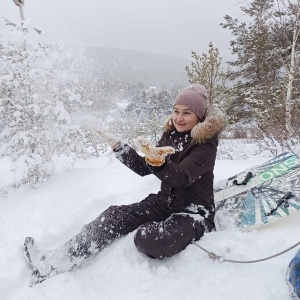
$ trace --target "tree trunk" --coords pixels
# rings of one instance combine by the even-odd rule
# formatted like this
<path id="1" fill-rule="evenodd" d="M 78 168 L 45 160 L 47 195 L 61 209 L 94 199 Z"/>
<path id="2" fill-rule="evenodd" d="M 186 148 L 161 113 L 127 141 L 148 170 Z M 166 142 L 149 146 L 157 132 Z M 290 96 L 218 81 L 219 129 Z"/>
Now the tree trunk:
<path id="1" fill-rule="evenodd" d="M 288 133 L 288 137 L 291 137 L 293 133 L 292 124 L 292 95 L 294 78 L 296 53 L 295 48 L 296 48 L 297 40 L 299 36 L 299 30 L 300 30 L 297 25 L 297 19 L 299 15 L 299 13 L 297 13 L 295 17 L 294 27 L 291 56 L 290 62 L 290 66 L 288 72 L 288 81 L 286 99 L 286 103 L 285 108 L 286 112 L 285 121 L 287 133 Z"/>
<path id="2" fill-rule="evenodd" d="M 24 5 L 20 5 L 19 8 L 20 12 L 20 16 L 22 23 L 25 21 L 24 13 L 23 6 Z"/>

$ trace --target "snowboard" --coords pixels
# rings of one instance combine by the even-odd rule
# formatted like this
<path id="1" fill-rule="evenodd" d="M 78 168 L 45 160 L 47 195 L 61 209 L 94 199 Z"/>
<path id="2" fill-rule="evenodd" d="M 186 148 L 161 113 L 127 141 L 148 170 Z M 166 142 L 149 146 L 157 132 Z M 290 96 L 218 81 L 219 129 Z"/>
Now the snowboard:
<path id="1" fill-rule="evenodd" d="M 215 191 L 214 195 L 216 208 L 216 215 L 215 220 L 217 229 L 222 230 L 233 226 L 245 231 L 251 230 L 282 219 L 296 213 L 300 213 L 300 159 L 292 153 L 284 153 L 266 162 L 240 173 L 225 180 L 219 189 Z"/>

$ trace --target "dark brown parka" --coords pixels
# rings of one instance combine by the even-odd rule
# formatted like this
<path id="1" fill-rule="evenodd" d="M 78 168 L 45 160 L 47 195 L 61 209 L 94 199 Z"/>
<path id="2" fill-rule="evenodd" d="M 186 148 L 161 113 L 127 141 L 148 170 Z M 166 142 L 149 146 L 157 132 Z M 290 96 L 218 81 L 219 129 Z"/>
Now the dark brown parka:
<path id="1" fill-rule="evenodd" d="M 213 181 L 214 177 L 213 172 L 215 163 L 218 141 L 218 135 L 224 126 L 224 117 L 216 110 L 211 110 L 203 123 L 199 123 L 189 132 L 178 133 L 173 125 L 171 117 L 168 118 L 164 126 L 165 130 L 157 146 L 171 146 L 175 148 L 175 153 L 167 158 L 165 164 L 159 167 L 151 167 L 145 162 L 144 158 L 138 155 L 135 150 L 127 146 L 117 156 L 121 162 L 139 175 L 144 176 L 152 173 L 161 180 L 161 189 L 158 197 L 163 201 L 167 201 L 169 206 L 175 211 L 195 213 L 199 213 L 213 223 L 214 213 Z"/>

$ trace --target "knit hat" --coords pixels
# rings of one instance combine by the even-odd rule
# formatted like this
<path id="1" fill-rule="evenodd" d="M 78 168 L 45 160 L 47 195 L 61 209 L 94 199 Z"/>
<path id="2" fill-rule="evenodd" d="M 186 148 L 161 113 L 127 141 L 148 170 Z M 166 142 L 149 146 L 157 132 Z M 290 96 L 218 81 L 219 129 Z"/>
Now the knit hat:
<path id="1" fill-rule="evenodd" d="M 174 105 L 183 105 L 187 107 L 192 111 L 198 116 L 199 120 L 202 120 L 206 112 L 207 102 L 207 92 L 205 87 L 199 84 L 192 84 L 181 90 L 178 96 L 175 98 Z"/>

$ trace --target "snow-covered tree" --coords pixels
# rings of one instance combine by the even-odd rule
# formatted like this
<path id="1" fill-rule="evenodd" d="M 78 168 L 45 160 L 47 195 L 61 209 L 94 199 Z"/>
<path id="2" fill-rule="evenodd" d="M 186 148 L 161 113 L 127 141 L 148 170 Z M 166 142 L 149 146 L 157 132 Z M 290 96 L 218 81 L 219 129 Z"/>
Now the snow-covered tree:
<path id="1" fill-rule="evenodd" d="M 80 96 L 66 88 L 66 72 L 59 69 L 65 54 L 58 46 L 34 42 L 30 41 L 30 29 L 24 18 L 23 7 L 24 2 L 19 0 L 14 3 L 20 8 L 21 18 L 21 25 L 14 24 L 6 20 L 0 31 L 9 30 L 14 34 L 0 37 L 0 119 L 5 119 L 4 128 L 0 136 L 0 156 L 10 156 L 12 163 L 12 169 L 15 175 L 13 185 L 17 187 L 23 184 L 29 184 L 34 185 L 47 179 L 55 170 L 53 156 L 64 154 L 71 156 L 83 152 L 82 140 L 83 134 L 79 127 L 72 125 L 71 118 L 65 107 L 65 103 L 71 101 L 80 102 Z"/>
<path id="2" fill-rule="evenodd" d="M 172 100 L 169 93 L 166 91 L 157 92 L 156 89 L 150 89 L 142 92 L 141 98 L 139 102 L 133 104 L 137 105 L 137 111 L 140 111 L 139 116 L 141 127 L 140 129 L 142 134 L 146 136 L 155 142 L 160 138 L 162 131 L 162 125 L 167 116 L 171 113 L 172 107 Z"/>
<path id="3" fill-rule="evenodd" d="M 157 92 L 155 88 L 153 87 L 141 92 L 139 96 L 134 97 L 131 103 L 123 110 L 113 113 L 114 121 L 109 124 L 110 130 L 118 134 L 119 136 L 128 141 L 140 135 L 146 136 L 155 142 L 158 140 L 162 132 L 162 126 L 168 114 L 171 114 L 172 105 L 172 101 L 169 93 L 166 91 Z"/>

